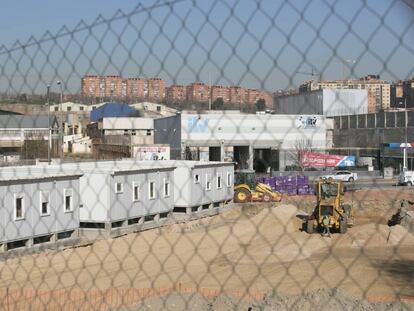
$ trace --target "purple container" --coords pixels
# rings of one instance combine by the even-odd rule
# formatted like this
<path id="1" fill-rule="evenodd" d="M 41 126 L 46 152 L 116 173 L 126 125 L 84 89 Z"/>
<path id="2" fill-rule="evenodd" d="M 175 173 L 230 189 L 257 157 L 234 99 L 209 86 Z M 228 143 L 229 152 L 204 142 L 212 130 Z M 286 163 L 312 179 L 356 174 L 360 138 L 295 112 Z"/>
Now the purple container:
<path id="1" fill-rule="evenodd" d="M 297 189 L 295 188 L 287 188 L 287 193 L 290 197 L 291 196 L 297 195 Z"/>
<path id="2" fill-rule="evenodd" d="M 257 177 L 256 180 L 256 182 L 260 183 L 264 183 L 264 178 L 262 177 Z"/>
<path id="3" fill-rule="evenodd" d="M 288 185 L 297 185 L 297 183 L 296 176 L 288 176 L 285 181 L 285 184 Z"/>
<path id="4" fill-rule="evenodd" d="M 315 190 L 313 186 L 314 185 L 309 185 L 308 192 L 308 194 L 314 195 L 315 194 Z"/>
<path id="5" fill-rule="evenodd" d="M 287 191 L 287 189 L 283 186 L 276 186 L 274 190 L 280 193 L 286 193 Z"/>
<path id="6" fill-rule="evenodd" d="M 297 176 L 297 185 L 307 185 L 309 183 L 309 179 L 308 176 Z"/>
<path id="7" fill-rule="evenodd" d="M 309 186 L 307 185 L 298 185 L 297 190 L 298 194 L 301 195 L 307 195 L 309 192 Z"/>
<path id="8" fill-rule="evenodd" d="M 285 183 L 285 177 L 283 176 L 276 176 L 278 177 L 274 177 L 276 187 L 277 186 L 283 186 Z"/>

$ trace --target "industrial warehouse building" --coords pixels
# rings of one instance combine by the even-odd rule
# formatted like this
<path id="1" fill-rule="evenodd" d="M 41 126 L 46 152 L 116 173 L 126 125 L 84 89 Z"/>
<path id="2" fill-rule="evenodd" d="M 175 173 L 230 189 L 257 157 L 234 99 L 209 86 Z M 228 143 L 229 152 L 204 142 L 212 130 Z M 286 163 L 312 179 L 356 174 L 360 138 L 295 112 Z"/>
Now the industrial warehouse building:
<path id="1" fill-rule="evenodd" d="M 75 173 L 57 173 L 53 170 L 22 167 L 3 168 L 0 172 L 0 194 L 2 207 L 0 211 L 1 226 L 0 235 L 1 251 L 25 246 L 29 247 L 49 242 L 55 242 L 72 237 L 77 237 L 79 225 L 79 181 L 80 175 Z"/>
<path id="2" fill-rule="evenodd" d="M 364 114 L 368 113 L 368 90 L 346 89 L 323 89 L 321 90 L 313 91 L 290 95 L 284 96 L 275 96 L 274 101 L 274 110 L 276 114 L 297 115 L 309 114 L 322 115 L 329 117 L 348 115 Z"/>
<path id="3" fill-rule="evenodd" d="M 410 143 L 414 142 L 414 111 L 402 111 L 396 110 L 369 114 L 339 116 L 334 118 L 334 124 L 333 139 L 334 147 L 340 149 L 344 153 L 352 153 L 359 157 L 370 158 L 373 160 L 372 165 L 377 169 L 381 170 L 385 167 L 393 167 L 396 174 L 401 170 L 403 158 L 403 148 L 389 148 L 390 144 L 402 144 L 406 142 Z M 414 152 L 412 148 L 407 148 L 407 163 L 409 171 L 414 169 Z"/>
<path id="4" fill-rule="evenodd" d="M 264 172 L 270 168 L 277 170 L 285 170 L 286 166 L 294 164 L 294 155 L 297 151 L 297 145 L 305 141 L 316 150 L 325 150 L 332 147 L 332 136 L 333 120 L 321 115 L 297 115 L 247 114 L 231 111 L 217 112 L 215 113 L 196 113 L 184 112 L 179 115 L 154 120 L 154 143 L 159 144 L 170 144 L 171 152 L 171 159 L 178 159 L 182 158 L 194 160 L 217 161 L 224 161 L 235 162 L 238 169 L 254 169 L 258 172 Z"/>

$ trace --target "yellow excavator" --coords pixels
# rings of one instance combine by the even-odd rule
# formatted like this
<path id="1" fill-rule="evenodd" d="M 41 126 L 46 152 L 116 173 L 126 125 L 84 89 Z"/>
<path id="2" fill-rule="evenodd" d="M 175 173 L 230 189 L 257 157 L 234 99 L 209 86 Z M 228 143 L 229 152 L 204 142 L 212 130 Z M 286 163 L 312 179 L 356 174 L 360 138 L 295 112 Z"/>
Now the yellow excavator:
<path id="1" fill-rule="evenodd" d="M 328 226 L 330 230 L 345 234 L 348 228 L 354 224 L 354 215 L 352 205 L 346 204 L 343 203 L 344 189 L 343 182 L 331 178 L 327 179 L 322 179 L 317 182 L 316 187 L 317 203 L 312 214 L 308 216 L 304 224 L 305 232 L 312 233 L 316 231 L 321 231 L 324 227 Z"/>
<path id="2" fill-rule="evenodd" d="M 277 202 L 281 201 L 282 195 L 278 192 L 273 191 L 271 187 L 263 183 L 256 182 L 255 175 L 255 171 L 239 171 L 235 173 L 234 200 L 234 202 L 238 203 L 257 202 Z"/>

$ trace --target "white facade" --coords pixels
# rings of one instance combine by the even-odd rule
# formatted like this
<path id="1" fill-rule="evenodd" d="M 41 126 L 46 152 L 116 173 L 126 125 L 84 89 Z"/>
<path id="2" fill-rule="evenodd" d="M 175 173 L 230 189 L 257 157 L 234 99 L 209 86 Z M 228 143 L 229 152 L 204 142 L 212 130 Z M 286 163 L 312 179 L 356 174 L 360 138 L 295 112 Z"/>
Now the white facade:
<path id="1" fill-rule="evenodd" d="M 152 118 L 128 117 L 110 117 L 108 118 L 104 118 L 99 124 L 99 128 L 106 131 L 115 130 L 149 130 L 154 131 L 154 123 Z"/>
<path id="2" fill-rule="evenodd" d="M 154 113 L 163 116 L 168 116 L 173 115 L 175 114 L 177 110 L 166 106 L 161 104 L 149 102 L 142 102 L 140 103 L 136 103 L 129 105 L 132 107 L 138 110 L 143 110 L 145 114 L 146 113 Z"/>
<path id="3" fill-rule="evenodd" d="M 79 174 L 65 174 L 53 172 L 53 170 L 22 167 L 8 167 L 0 170 L 0 194 L 2 207 L 0 210 L 0 243 L 8 243 L 21 240 L 31 239 L 52 234 L 77 230 L 79 227 L 79 204 L 80 200 L 79 179 Z"/>
<path id="4" fill-rule="evenodd" d="M 65 102 L 61 104 L 59 103 L 50 105 L 48 109 L 52 112 L 59 112 L 57 111 L 66 112 L 89 112 L 105 104 L 106 103 L 92 104 L 94 105 L 69 102 Z"/>
<path id="5" fill-rule="evenodd" d="M 294 148 L 298 140 L 306 139 L 311 141 L 313 148 L 317 148 L 322 149 L 327 147 L 326 131 L 332 129 L 332 121 L 323 116 L 317 115 L 274 115 L 270 114 L 260 115 L 230 113 L 232 114 L 190 114 L 182 113 L 182 121 L 181 140 L 183 145 L 194 146 L 218 146 L 222 145 L 241 146 L 251 146 L 255 148 L 273 148 L 289 150 Z"/>

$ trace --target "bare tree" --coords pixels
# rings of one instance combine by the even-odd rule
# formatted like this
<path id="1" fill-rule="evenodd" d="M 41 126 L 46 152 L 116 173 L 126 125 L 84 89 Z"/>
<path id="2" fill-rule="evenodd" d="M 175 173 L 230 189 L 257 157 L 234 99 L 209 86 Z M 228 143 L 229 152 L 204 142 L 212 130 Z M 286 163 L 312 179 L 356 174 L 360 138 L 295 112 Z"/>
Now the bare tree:
<path id="1" fill-rule="evenodd" d="M 290 151 L 288 155 L 290 159 L 294 164 L 294 166 L 299 168 L 302 171 L 304 171 L 304 166 L 302 160 L 302 156 L 304 152 L 309 152 L 313 151 L 312 145 L 312 141 L 310 139 L 304 138 L 297 138 L 294 144 L 294 148 Z"/>

